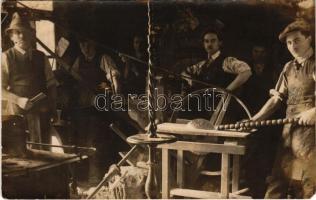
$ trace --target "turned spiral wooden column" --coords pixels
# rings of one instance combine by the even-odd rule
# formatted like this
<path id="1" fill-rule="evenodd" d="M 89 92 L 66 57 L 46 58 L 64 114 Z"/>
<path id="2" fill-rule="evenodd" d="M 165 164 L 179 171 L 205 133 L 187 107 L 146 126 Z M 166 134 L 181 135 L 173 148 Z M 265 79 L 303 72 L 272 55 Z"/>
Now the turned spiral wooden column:
<path id="1" fill-rule="evenodd" d="M 150 0 L 148 0 L 147 7 L 148 5 L 148 37 L 147 35 L 148 43 L 148 53 L 149 57 L 148 64 L 148 108 L 149 126 L 147 134 L 138 134 L 127 138 L 127 142 L 137 145 L 145 144 L 148 148 L 148 152 L 149 158 L 147 163 L 148 165 L 148 173 L 146 182 L 145 187 L 145 192 L 148 199 L 157 198 L 157 193 L 158 187 L 157 185 L 155 171 L 156 165 L 155 161 L 156 151 L 155 147 L 159 144 L 172 142 L 177 139 L 173 136 L 156 133 L 157 126 L 155 122 L 156 117 L 155 114 L 155 102 L 156 100 L 154 95 L 155 85 L 154 79 L 154 75 L 152 71 L 152 67 L 157 65 L 157 47 L 158 43 L 157 42 L 158 38 L 157 37 L 158 33 L 154 30 L 153 25 L 153 17 L 152 6 Z"/>

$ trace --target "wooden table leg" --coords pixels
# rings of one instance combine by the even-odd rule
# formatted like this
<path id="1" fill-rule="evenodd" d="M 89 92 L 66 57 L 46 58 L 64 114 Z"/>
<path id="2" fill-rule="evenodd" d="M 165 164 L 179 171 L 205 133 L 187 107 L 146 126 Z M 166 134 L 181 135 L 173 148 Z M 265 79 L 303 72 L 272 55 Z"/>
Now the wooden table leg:
<path id="1" fill-rule="evenodd" d="M 226 198 L 226 200 L 229 196 L 229 185 L 230 181 L 229 170 L 230 162 L 229 158 L 229 154 L 225 153 L 222 153 L 221 168 L 221 198 Z"/>
<path id="2" fill-rule="evenodd" d="M 183 188 L 184 186 L 184 173 L 183 156 L 183 152 L 182 150 L 178 150 L 177 153 L 177 184 L 179 188 Z"/>
<path id="3" fill-rule="evenodd" d="M 233 163 L 232 180 L 232 192 L 235 192 L 239 190 L 239 180 L 240 164 L 240 156 L 238 155 L 233 155 Z"/>
<path id="4" fill-rule="evenodd" d="M 169 150 L 163 148 L 162 151 L 162 198 L 164 199 L 168 199 L 170 195 L 170 186 L 169 171 L 170 157 Z"/>

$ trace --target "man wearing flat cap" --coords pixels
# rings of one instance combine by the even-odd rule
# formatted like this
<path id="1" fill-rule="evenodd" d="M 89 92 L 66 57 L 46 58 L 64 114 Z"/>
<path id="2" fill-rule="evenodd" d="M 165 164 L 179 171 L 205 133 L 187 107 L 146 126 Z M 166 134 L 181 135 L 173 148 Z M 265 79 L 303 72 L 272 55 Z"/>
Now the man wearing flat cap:
<path id="1" fill-rule="evenodd" d="M 23 19 L 18 13 L 14 13 L 10 25 L 5 31 L 14 45 L 13 47 L 2 53 L 1 61 L 2 83 L 2 96 L 3 100 L 2 113 L 4 115 L 24 115 L 27 121 L 28 128 L 30 133 L 29 140 L 33 142 L 39 142 L 48 143 L 50 139 L 49 134 L 49 124 L 50 118 L 55 111 L 56 83 L 52 70 L 47 57 L 41 52 L 32 48 L 32 37 L 33 31 L 28 22 Z M 45 94 L 48 98 L 36 104 L 30 100 L 40 93 Z"/>
<path id="2" fill-rule="evenodd" d="M 289 51 L 294 58 L 286 64 L 274 89 L 270 90 L 271 97 L 256 115 L 251 120 L 262 120 L 267 118 L 283 103 L 287 104 L 286 118 L 298 118 L 298 124 L 286 124 L 283 129 L 282 136 L 282 144 L 280 144 L 272 174 L 267 180 L 268 186 L 266 193 L 265 198 L 285 198 L 289 197 L 296 198 L 309 198 L 315 193 L 316 185 L 316 174 L 315 125 L 316 114 L 315 111 L 315 60 L 314 51 L 312 47 L 312 31 L 310 25 L 302 19 L 298 19 L 290 24 L 283 30 L 279 36 L 280 42 L 285 42 Z"/>

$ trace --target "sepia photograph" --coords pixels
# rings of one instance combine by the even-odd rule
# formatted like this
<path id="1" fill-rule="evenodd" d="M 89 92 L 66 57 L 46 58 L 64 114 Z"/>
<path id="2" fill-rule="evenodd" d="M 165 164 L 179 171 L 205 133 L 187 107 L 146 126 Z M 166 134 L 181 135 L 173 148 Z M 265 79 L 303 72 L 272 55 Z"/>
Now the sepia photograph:
<path id="1" fill-rule="evenodd" d="M 315 0 L 309 0 L 96 0 L 45 0 L 41 1 L 23 0 L 1 0 L 1 103 L 1 194 L 3 199 L 305 199 L 316 198 L 316 127 L 315 86 L 316 79 L 315 58 Z"/>

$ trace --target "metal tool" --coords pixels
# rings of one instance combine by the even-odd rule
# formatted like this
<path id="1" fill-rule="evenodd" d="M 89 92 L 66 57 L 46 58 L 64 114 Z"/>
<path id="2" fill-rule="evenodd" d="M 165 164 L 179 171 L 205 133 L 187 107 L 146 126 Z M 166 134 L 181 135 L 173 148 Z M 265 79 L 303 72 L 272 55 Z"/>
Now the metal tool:
<path id="1" fill-rule="evenodd" d="M 95 194 L 99 191 L 104 184 L 106 182 L 115 175 L 120 173 L 120 169 L 119 168 L 138 147 L 136 144 L 118 163 L 111 166 L 109 170 L 104 176 L 102 180 L 93 191 L 87 198 L 88 199 L 89 199 L 93 198 Z"/>

